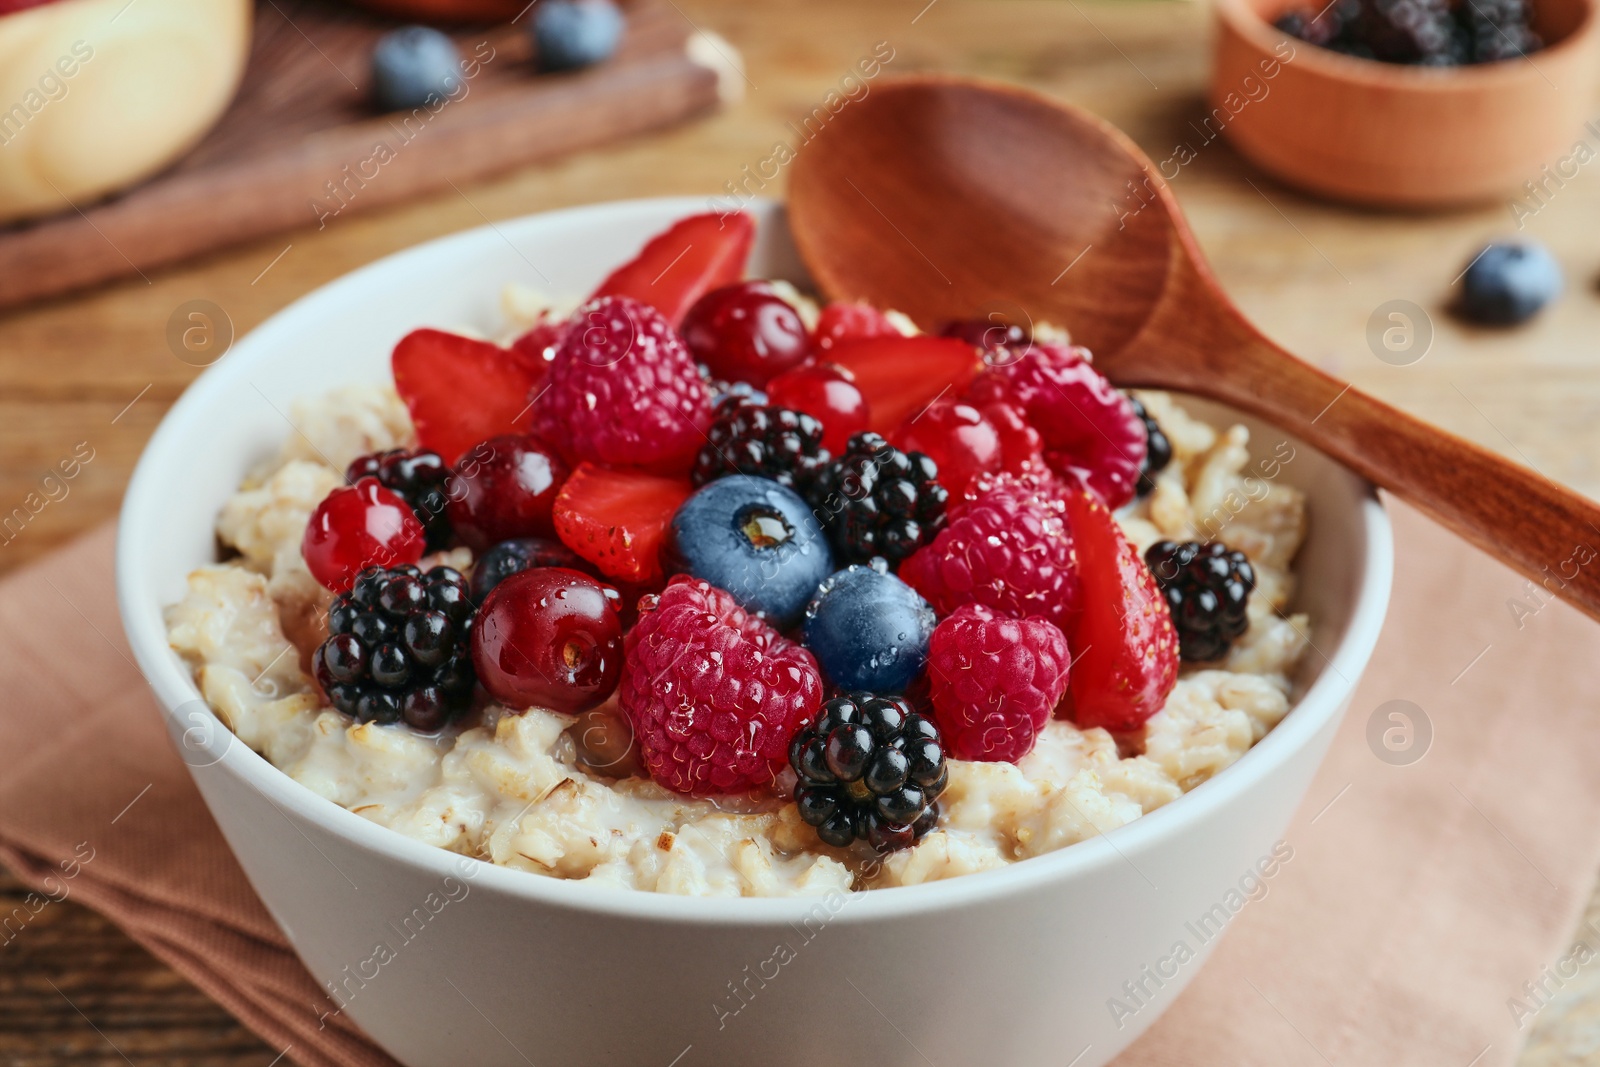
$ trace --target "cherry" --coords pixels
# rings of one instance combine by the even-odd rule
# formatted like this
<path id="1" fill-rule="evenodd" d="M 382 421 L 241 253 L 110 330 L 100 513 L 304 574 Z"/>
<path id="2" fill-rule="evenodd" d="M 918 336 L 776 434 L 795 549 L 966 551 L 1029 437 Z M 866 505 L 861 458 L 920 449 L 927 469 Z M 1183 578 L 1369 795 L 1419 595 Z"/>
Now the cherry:
<path id="1" fill-rule="evenodd" d="M 813 345 L 819 353 L 825 353 L 842 341 L 887 336 L 899 336 L 900 332 L 884 313 L 872 305 L 861 303 L 835 302 L 827 305 L 821 310 L 813 335 Z"/>
<path id="2" fill-rule="evenodd" d="M 481 605 L 472 634 L 472 654 L 479 681 L 496 700 L 512 709 L 538 707 L 575 715 L 599 706 L 609 698 L 619 682 L 623 657 L 622 629 L 616 591 L 577 571 L 555 566 L 525 570 L 500 582 Z"/>
<path id="3" fill-rule="evenodd" d="M 1032 341 L 1029 333 L 1019 326 L 1005 323 L 996 319 L 975 319 L 971 320 L 958 320 L 947 323 L 939 332 L 939 336 L 962 339 L 986 352 L 1006 347 L 1023 347 Z"/>
<path id="4" fill-rule="evenodd" d="M 810 414 L 824 425 L 823 446 L 836 455 L 843 453 L 850 437 L 869 428 L 870 415 L 867 402 L 855 382 L 855 374 L 833 363 L 818 363 L 794 369 L 774 378 L 768 383 L 766 391 L 769 404 Z"/>
<path id="5" fill-rule="evenodd" d="M 373 477 L 362 477 L 353 485 L 336 488 L 319 504 L 310 517 L 302 543 L 302 554 L 312 575 L 321 584 L 337 593 L 347 591 L 358 574 L 369 566 L 393 567 L 419 562 L 426 548 L 426 531 L 407 502 Z"/>
<path id="6" fill-rule="evenodd" d="M 571 471 L 557 453 L 535 437 L 518 435 L 504 435 L 485 440 L 467 451 L 456 464 L 449 490 L 448 514 L 453 527 L 466 545 L 479 554 L 498 541 L 535 536 L 553 537 L 552 510 L 558 494 Z"/>
<path id="7" fill-rule="evenodd" d="M 939 480 L 952 495 L 960 496 L 973 478 L 982 473 L 1001 471 L 1019 472 L 1031 461 L 1039 461 L 1042 445 L 1038 434 L 1012 405 L 996 401 L 981 408 L 949 398 L 937 400 L 917 416 L 903 424 L 895 434 L 892 443 L 904 452 L 921 451 L 934 460 L 939 469 Z"/>
<path id="8" fill-rule="evenodd" d="M 703 296 L 687 311 L 680 333 L 697 360 L 708 366 L 715 378 L 730 381 L 745 381 L 758 388 L 764 386 L 771 378 L 803 362 L 811 354 L 811 342 L 804 323 L 796 309 L 780 297 L 766 281 L 750 281 L 715 289 Z"/>

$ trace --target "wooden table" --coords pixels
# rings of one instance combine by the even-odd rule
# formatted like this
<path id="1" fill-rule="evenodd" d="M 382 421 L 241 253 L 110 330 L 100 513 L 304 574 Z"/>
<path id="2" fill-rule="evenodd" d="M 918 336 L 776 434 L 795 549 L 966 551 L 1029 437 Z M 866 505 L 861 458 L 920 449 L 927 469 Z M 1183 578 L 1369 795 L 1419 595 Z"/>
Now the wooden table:
<path id="1" fill-rule="evenodd" d="M 1309 201 L 1250 171 L 1224 143 L 1203 144 L 1197 130 L 1207 69 L 1207 14 L 1200 5 L 1146 0 L 676 0 L 686 19 L 733 40 L 748 61 L 747 100 L 708 121 L 379 214 L 349 218 L 97 292 L 0 317 L 0 516 L 22 500 L 48 470 L 85 441 L 94 457 L 62 498 L 49 504 L 8 544 L 0 533 L 0 571 L 14 567 L 112 516 L 138 452 L 164 412 L 197 372 L 168 350 L 168 316 L 189 300 L 210 300 L 224 309 L 240 334 L 308 290 L 391 251 L 490 219 L 597 200 L 661 194 L 718 194 L 795 136 L 784 123 L 810 112 L 882 41 L 895 50 L 887 71 L 951 70 L 1026 82 L 1093 109 L 1124 128 L 1157 160 L 1185 140 L 1199 149 L 1173 185 L 1225 286 L 1264 329 L 1292 349 L 1400 406 L 1594 495 L 1600 492 L 1600 377 L 1591 366 L 1600 322 L 1595 280 L 1600 268 L 1600 168 L 1587 168 L 1526 226 L 1551 246 L 1568 271 L 1568 296 L 1529 328 L 1499 335 L 1467 330 L 1442 314 L 1458 272 L 1483 240 L 1515 229 L 1508 207 L 1420 218 L 1350 210 Z M 0 1062 L 19 1065 L 158 1063 L 174 1067 L 267 1067 L 275 1053 L 95 915 L 68 902 L 0 953 Z M 1539 1019 L 1523 1065 L 1591 1063 L 1600 1044 L 1600 971 L 1589 967 Z M 1366 343 L 1367 320 L 1380 305 L 1399 298 L 1429 310 L 1436 335 L 1427 357 L 1407 367 L 1380 362 Z M 21 897 L 16 884 L 0 876 L 0 913 Z"/>

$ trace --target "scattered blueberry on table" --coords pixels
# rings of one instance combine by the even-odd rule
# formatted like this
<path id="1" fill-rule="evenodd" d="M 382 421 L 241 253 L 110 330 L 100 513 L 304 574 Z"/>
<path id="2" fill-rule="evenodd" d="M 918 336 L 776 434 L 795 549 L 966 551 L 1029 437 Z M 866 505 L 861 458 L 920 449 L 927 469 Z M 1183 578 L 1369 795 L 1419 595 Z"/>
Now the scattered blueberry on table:
<path id="1" fill-rule="evenodd" d="M 1535 241 L 1492 243 L 1476 256 L 1461 278 L 1462 291 L 1456 310 L 1464 319 L 1485 325 L 1510 326 L 1526 322 L 1561 293 L 1564 279 L 1559 265 L 1548 249 Z"/>
<path id="2" fill-rule="evenodd" d="M 427 105 L 430 101 L 447 97 L 461 82 L 460 56 L 453 40 L 446 34 L 430 27 L 415 25 L 402 27 L 384 35 L 375 45 L 372 56 L 373 97 L 377 105 L 384 110 L 410 110 Z"/>
<path id="3" fill-rule="evenodd" d="M 603 62 L 614 54 L 622 38 L 625 26 L 624 16 L 613 0 L 542 0 L 533 7 L 530 30 L 536 52 L 535 62 L 539 70 L 551 72 L 577 70 Z"/>

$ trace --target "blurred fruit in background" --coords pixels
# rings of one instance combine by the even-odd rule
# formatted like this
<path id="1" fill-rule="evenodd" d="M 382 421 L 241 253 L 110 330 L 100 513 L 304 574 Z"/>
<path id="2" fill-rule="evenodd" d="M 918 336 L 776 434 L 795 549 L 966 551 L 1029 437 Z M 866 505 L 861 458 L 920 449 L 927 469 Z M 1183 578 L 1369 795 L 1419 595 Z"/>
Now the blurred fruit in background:
<path id="1" fill-rule="evenodd" d="M 398 18 L 430 22 L 499 22 L 514 19 L 529 5 L 529 0 L 351 0 L 357 5 Z"/>
<path id="2" fill-rule="evenodd" d="M 237 88 L 249 51 L 252 12 L 250 0 L 167 0 L 129 4 L 127 0 L 58 0 L 40 4 L 0 0 L 0 223 L 70 210 L 149 177 L 190 148 L 223 113 Z"/>

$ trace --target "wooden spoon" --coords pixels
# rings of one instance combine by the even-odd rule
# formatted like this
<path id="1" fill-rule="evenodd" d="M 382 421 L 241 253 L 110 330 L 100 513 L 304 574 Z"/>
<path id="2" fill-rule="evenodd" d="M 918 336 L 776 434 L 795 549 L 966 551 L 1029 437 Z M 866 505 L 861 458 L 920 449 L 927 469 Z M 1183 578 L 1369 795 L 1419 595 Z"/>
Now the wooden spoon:
<path id="1" fill-rule="evenodd" d="M 1594 618 L 1600 619 L 1600 506 L 1539 475 L 1373 399 L 1283 350 L 1254 328 L 1221 290 L 1172 196 L 1146 156 L 1120 131 L 1093 116 L 1021 88 L 948 77 L 923 76 L 886 82 L 840 111 L 794 158 L 789 195 L 790 220 L 803 259 L 828 296 L 900 309 L 925 328 L 985 314 L 1059 324 L 1094 352 L 1096 364 L 1119 385 L 1171 389 L 1216 399 L 1272 422 L 1422 509 L 1444 525 Z"/>

